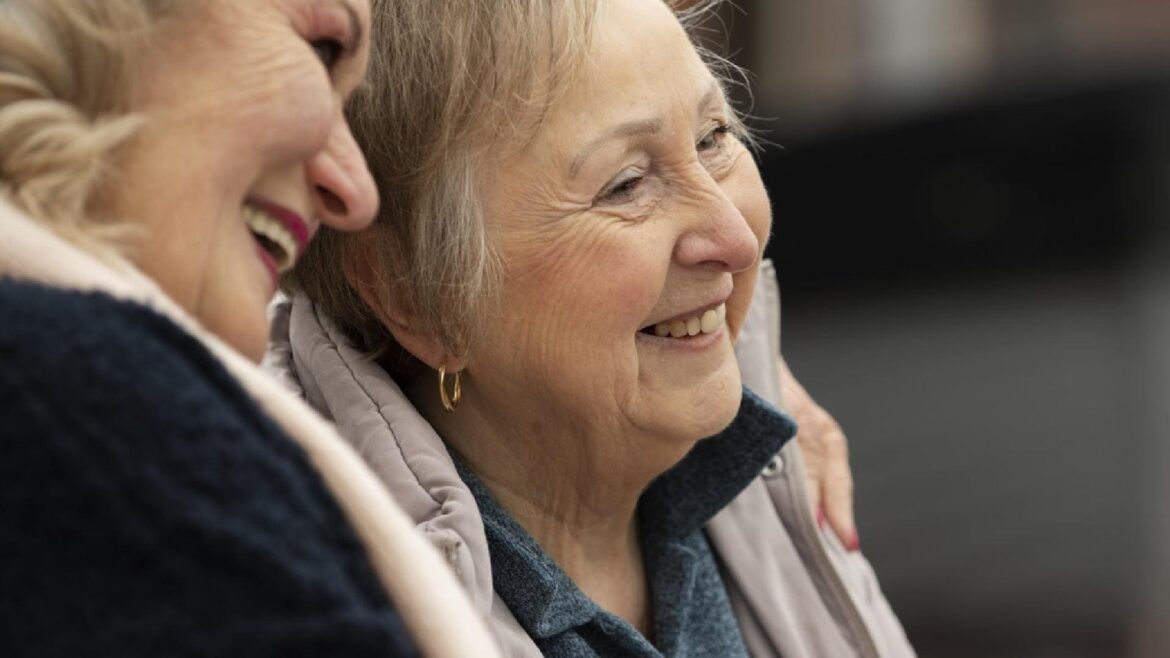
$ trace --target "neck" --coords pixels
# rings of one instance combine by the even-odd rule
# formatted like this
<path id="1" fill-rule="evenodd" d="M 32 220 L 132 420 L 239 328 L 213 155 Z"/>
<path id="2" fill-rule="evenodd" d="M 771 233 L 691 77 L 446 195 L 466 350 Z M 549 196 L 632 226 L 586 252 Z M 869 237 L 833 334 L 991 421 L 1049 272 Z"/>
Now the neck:
<path id="1" fill-rule="evenodd" d="M 433 378 L 422 375 L 411 389 L 410 397 L 451 448 L 455 450 L 498 501 L 587 596 L 607 610 L 622 617 L 648 635 L 650 600 L 637 523 L 638 499 L 651 481 L 679 460 L 690 446 L 629 437 L 618 428 L 585 427 L 574 423 L 549 423 L 540 412 L 506 407 L 471 393 L 465 381 L 464 400 L 454 412 L 444 411 L 435 393 Z"/>

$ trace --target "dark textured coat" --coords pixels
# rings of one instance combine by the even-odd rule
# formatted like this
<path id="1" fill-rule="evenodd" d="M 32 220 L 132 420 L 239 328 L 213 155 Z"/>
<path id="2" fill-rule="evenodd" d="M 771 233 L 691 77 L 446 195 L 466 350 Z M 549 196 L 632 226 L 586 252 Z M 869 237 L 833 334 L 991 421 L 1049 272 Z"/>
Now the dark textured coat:
<path id="1" fill-rule="evenodd" d="M 72 292 L 0 279 L 0 655 L 11 656 L 378 656 L 417 654 L 400 619 L 385 596 L 361 546 L 332 497 L 299 448 L 289 441 L 199 342 L 154 311 L 101 294 Z"/>

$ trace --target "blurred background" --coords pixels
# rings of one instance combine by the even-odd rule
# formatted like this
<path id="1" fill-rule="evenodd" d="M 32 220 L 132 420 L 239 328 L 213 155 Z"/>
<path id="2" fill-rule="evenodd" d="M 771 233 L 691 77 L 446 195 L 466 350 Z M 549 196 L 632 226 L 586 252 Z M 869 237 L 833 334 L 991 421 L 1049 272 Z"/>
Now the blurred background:
<path id="1" fill-rule="evenodd" d="M 840 420 L 851 440 L 862 543 L 922 657 L 1149 658 L 1170 656 L 1170 206 L 1170 0 L 738 0 L 722 17 L 732 60 L 752 70 L 753 123 L 771 143 L 760 159 L 777 218 L 769 254 L 778 264 L 784 296 L 784 352 L 809 391 Z"/>

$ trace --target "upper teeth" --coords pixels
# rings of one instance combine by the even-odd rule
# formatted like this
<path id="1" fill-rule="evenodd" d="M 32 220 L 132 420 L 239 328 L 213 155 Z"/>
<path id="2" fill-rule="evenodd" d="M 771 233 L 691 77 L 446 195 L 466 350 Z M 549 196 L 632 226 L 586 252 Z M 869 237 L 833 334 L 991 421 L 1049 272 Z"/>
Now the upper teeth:
<path id="1" fill-rule="evenodd" d="M 265 237 L 279 247 L 280 253 L 274 254 L 280 272 L 284 273 L 292 267 L 296 257 L 298 244 L 296 239 L 283 224 L 262 211 L 250 205 L 244 205 L 243 210 L 243 216 L 247 226 L 254 232 Z"/>
<path id="2" fill-rule="evenodd" d="M 717 330 L 724 323 L 726 312 L 726 304 L 720 304 L 717 308 L 708 310 L 701 315 L 684 320 L 678 319 L 666 322 L 657 323 L 654 328 L 655 335 L 659 337 L 670 336 L 676 338 L 699 335 L 699 333 L 708 334 Z"/>

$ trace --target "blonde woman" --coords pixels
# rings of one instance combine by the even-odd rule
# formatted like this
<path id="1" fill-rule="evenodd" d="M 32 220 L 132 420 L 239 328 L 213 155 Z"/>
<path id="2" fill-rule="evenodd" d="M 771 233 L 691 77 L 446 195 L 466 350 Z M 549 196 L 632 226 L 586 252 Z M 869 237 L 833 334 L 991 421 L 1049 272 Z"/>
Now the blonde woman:
<path id="1" fill-rule="evenodd" d="M 318 656 L 493 655 L 492 645 L 440 560 L 419 538 L 366 467 L 320 418 L 268 380 L 254 364 L 267 338 L 265 307 L 281 272 L 291 268 L 321 227 L 347 232 L 365 227 L 374 216 L 378 195 L 339 108 L 365 76 L 370 26 L 367 0 L 5 0 L 0 3 L 0 506 L 0 647 L 11 656 L 306 655 Z"/>
<path id="2" fill-rule="evenodd" d="M 423 532 L 442 550 L 510 656 L 909 656 L 913 653 L 863 557 L 817 527 L 791 420 L 780 413 L 775 272 L 760 259 L 772 223 L 769 202 L 716 68 L 698 54 L 676 13 L 660 0 L 431 0 L 415 3 L 374 0 L 371 77 L 350 106 L 351 121 L 385 203 L 371 227 L 358 235 L 326 230 L 291 273 L 292 300 L 279 311 L 268 365 L 337 426 L 370 463 Z"/>

